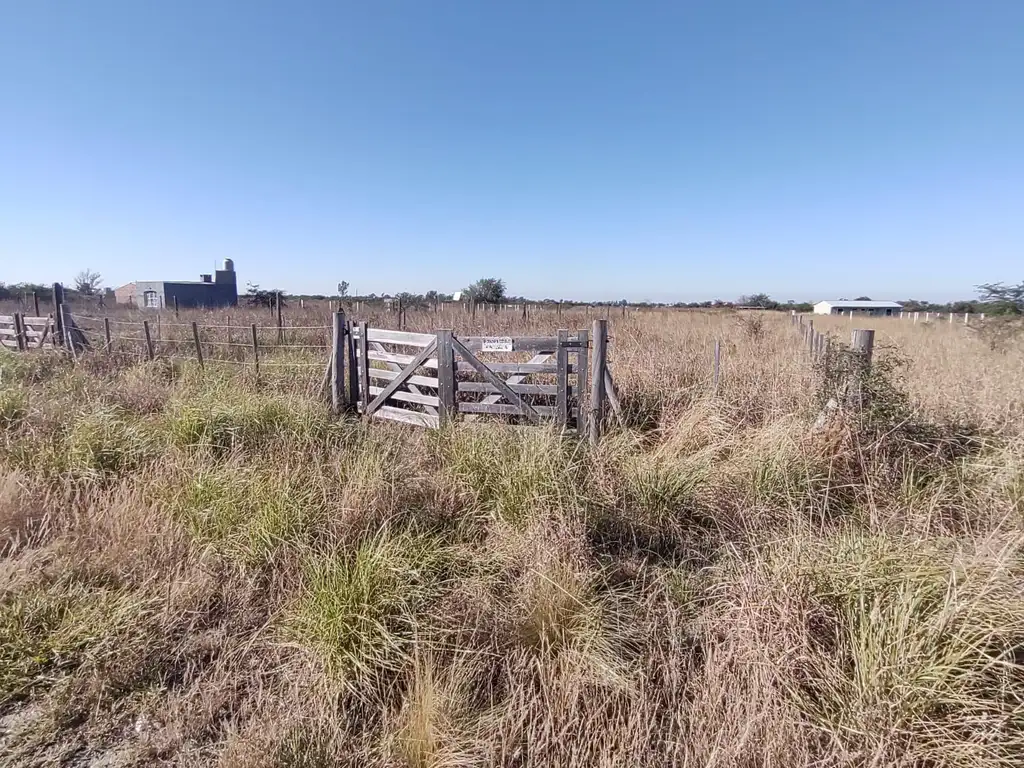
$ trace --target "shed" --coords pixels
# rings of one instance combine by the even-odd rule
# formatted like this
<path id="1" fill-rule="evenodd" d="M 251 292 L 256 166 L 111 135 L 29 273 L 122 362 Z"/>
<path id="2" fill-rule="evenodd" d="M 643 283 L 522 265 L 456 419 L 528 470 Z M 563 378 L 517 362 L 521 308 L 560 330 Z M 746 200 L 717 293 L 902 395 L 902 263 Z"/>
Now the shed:
<path id="1" fill-rule="evenodd" d="M 868 301 L 844 300 L 840 299 L 820 301 L 814 305 L 814 313 L 823 315 L 834 314 L 844 314 L 850 312 L 858 315 L 881 316 L 891 316 L 898 313 L 902 310 L 902 305 L 896 302 L 888 301 Z"/>

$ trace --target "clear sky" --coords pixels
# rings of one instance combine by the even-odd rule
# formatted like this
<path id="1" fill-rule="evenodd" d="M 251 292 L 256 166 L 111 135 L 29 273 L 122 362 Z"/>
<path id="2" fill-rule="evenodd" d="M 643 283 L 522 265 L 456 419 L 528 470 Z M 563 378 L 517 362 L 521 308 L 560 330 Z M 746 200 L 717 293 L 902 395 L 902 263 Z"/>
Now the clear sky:
<path id="1" fill-rule="evenodd" d="M 330 293 L 343 278 L 358 292 L 452 291 L 484 276 L 503 277 L 511 293 L 540 298 L 691 300 L 766 291 L 779 300 L 865 295 L 878 299 L 970 297 L 977 282 L 1024 280 L 1024 0 L 706 0 L 702 2 L 565 2 L 466 0 L 263 2 L 255 0 L 0 0 L 0 282 L 67 280 L 89 266 L 113 286 L 135 279 L 195 279 L 223 257 L 233 257 L 241 280 L 290 291 Z"/>

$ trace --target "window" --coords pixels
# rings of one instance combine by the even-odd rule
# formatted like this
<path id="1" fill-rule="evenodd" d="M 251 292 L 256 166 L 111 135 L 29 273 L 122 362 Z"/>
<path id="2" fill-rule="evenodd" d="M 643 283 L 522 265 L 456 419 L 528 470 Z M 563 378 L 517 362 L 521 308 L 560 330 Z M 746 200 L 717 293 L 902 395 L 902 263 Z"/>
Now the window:
<path id="1" fill-rule="evenodd" d="M 147 308 L 160 308 L 160 300 L 157 292 L 152 290 L 148 290 L 144 292 L 144 306 Z"/>

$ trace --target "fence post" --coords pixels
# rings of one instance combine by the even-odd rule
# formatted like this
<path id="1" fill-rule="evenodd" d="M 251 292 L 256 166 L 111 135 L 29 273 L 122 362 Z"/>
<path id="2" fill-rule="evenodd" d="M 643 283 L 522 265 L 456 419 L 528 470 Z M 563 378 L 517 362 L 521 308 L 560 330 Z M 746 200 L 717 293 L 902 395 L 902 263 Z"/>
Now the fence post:
<path id="1" fill-rule="evenodd" d="M 565 429 L 568 423 L 568 330 L 559 329 L 557 333 L 556 366 L 556 383 L 557 387 L 556 398 L 556 419 L 559 429 Z"/>
<path id="2" fill-rule="evenodd" d="M 252 345 L 254 356 L 254 368 L 256 377 L 258 378 L 260 373 L 259 366 L 258 332 L 256 323 L 251 323 L 251 331 Z"/>
<path id="3" fill-rule="evenodd" d="M 68 326 L 67 310 L 66 306 L 62 302 L 60 309 L 61 326 L 64 328 L 64 345 L 68 348 L 71 353 L 73 360 L 77 363 L 77 349 L 71 334 L 71 330 Z"/>
<path id="4" fill-rule="evenodd" d="M 601 318 L 593 321 L 593 354 L 591 363 L 592 367 L 591 371 L 590 438 L 591 445 L 597 446 L 600 436 L 603 416 L 605 393 L 605 380 L 604 373 L 606 365 L 607 341 L 607 319 Z"/>
<path id="5" fill-rule="evenodd" d="M 346 407 L 345 396 L 344 330 L 345 324 L 344 311 L 335 311 L 332 318 L 331 393 L 333 413 L 338 414 Z M 277 331 L 280 335 L 280 326 Z"/>
<path id="6" fill-rule="evenodd" d="M 56 333 L 54 337 L 58 345 L 64 345 L 66 341 L 64 325 L 64 318 L 62 310 L 64 295 L 63 286 L 59 283 L 53 283 L 52 290 L 52 298 L 54 306 L 54 314 L 56 322 Z"/>
<path id="7" fill-rule="evenodd" d="M 455 373 L 454 350 L 452 340 L 453 332 L 449 329 L 437 330 L 438 381 L 438 418 L 439 426 L 443 427 L 448 424 L 454 419 L 457 412 L 457 378 Z"/>
<path id="8" fill-rule="evenodd" d="M 153 360 L 155 356 L 153 343 L 148 320 L 144 320 L 143 323 L 144 334 L 146 345 L 147 355 L 147 359 L 151 361 Z"/>
<path id="9" fill-rule="evenodd" d="M 204 362 L 199 333 L 196 320 L 191 323 L 191 324 L 198 364 L 201 369 L 204 367 Z"/>
<path id="10" fill-rule="evenodd" d="M 110 322 L 109 318 L 105 317 L 103 318 L 104 327 L 105 351 L 109 354 L 112 350 L 112 339 L 111 335 Z"/>
<path id="11" fill-rule="evenodd" d="M 276 314 L 277 334 L 277 343 L 278 345 L 282 344 L 283 338 L 282 308 L 281 303 L 281 293 L 279 291 L 275 293 Z M 342 323 L 342 327 L 344 327 L 344 323 Z M 344 380 L 342 377 L 342 383 Z"/>
<path id="12" fill-rule="evenodd" d="M 26 351 L 27 345 L 21 313 L 14 313 L 13 320 L 16 344 L 18 351 Z"/>
<path id="13" fill-rule="evenodd" d="M 874 330 L 860 329 L 854 329 L 851 336 L 851 348 L 854 358 L 852 377 L 849 387 L 849 404 L 858 408 L 864 406 L 863 387 L 863 380 L 870 368 L 873 352 Z"/>
<path id="14" fill-rule="evenodd" d="M 577 349 L 576 362 L 577 406 L 576 413 L 577 433 L 581 438 L 587 430 L 587 416 L 589 408 L 588 398 L 589 352 L 590 334 L 588 329 L 581 329 L 576 333 L 579 344 Z"/>
<path id="15" fill-rule="evenodd" d="M 38 291 L 33 291 L 33 303 L 34 307 L 35 317 L 39 317 L 40 316 Z"/>
<path id="16" fill-rule="evenodd" d="M 347 403 L 350 410 L 356 410 L 359 390 L 358 377 L 358 371 L 355 341 L 353 330 L 354 325 L 352 321 L 346 319 L 345 330 L 348 342 L 348 346 L 347 350 L 349 367 L 348 370 L 348 396 Z"/>
<path id="17" fill-rule="evenodd" d="M 360 382 L 359 387 L 363 405 L 363 411 L 365 412 L 371 400 L 369 385 L 369 364 L 368 329 L 367 322 L 360 322 L 359 353 L 361 365 L 360 368 Z"/>
<path id="18" fill-rule="evenodd" d="M 176 295 L 173 300 L 174 302 L 174 313 L 175 319 L 179 319 L 179 308 L 178 299 Z"/>

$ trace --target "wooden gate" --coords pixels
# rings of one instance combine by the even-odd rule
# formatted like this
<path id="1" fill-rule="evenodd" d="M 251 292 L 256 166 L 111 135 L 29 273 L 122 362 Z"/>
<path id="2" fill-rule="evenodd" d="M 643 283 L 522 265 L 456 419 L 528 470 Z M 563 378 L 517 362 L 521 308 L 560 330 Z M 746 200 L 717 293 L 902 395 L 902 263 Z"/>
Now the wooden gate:
<path id="1" fill-rule="evenodd" d="M 52 316 L 46 317 L 25 316 L 18 314 L 12 315 L 0 315 L 0 346 L 22 351 L 54 345 L 54 324 Z"/>
<path id="2" fill-rule="evenodd" d="M 491 414 L 534 425 L 549 420 L 563 427 L 575 427 L 582 433 L 586 428 L 589 331 L 570 332 L 563 330 L 553 337 L 457 337 L 448 329 L 429 334 L 368 328 L 364 322 L 351 329 L 349 351 L 351 401 L 365 417 L 395 420 L 435 428 L 464 413 L 469 420 Z"/>

